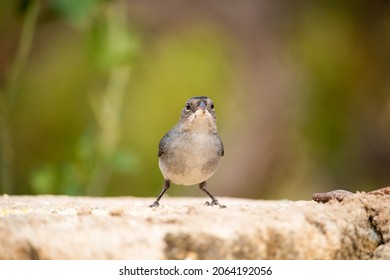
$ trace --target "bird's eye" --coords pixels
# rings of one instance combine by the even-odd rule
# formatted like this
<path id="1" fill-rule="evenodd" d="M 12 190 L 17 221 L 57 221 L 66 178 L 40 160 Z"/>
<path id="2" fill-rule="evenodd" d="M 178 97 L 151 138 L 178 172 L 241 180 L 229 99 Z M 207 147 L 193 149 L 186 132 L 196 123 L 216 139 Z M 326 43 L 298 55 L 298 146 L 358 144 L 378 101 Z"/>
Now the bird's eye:
<path id="1" fill-rule="evenodd" d="M 186 103 L 185 110 L 187 111 L 191 110 L 189 109 L 191 108 L 189 103 Z"/>
<path id="2" fill-rule="evenodd" d="M 213 111 L 214 109 L 214 105 L 213 102 L 210 106 Z"/>

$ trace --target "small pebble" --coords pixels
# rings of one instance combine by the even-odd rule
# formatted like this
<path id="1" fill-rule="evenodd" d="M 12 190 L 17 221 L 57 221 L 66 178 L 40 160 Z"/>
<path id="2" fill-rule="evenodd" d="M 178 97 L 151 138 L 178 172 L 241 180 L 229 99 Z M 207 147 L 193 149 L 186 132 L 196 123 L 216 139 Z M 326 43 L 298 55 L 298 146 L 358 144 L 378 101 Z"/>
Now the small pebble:
<path id="1" fill-rule="evenodd" d="M 90 215 L 92 214 L 92 210 L 90 206 L 84 205 L 83 205 L 79 207 L 77 211 L 77 214 L 82 216 L 83 215 Z"/>
<path id="2" fill-rule="evenodd" d="M 124 211 L 123 207 L 119 206 L 114 206 L 109 209 L 109 214 L 112 216 L 120 216 L 124 215 Z"/>

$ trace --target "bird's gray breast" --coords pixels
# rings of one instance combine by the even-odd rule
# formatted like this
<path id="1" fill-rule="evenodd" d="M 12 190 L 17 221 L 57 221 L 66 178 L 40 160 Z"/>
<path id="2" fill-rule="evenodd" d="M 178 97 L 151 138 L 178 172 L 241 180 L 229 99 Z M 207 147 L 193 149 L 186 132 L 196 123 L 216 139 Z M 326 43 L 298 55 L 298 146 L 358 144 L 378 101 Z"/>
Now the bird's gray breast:
<path id="1" fill-rule="evenodd" d="M 210 178 L 217 169 L 221 155 L 222 145 L 220 140 L 217 134 L 198 132 L 200 133 L 182 133 L 174 137 L 170 137 L 170 143 L 166 143 L 166 149 L 159 160 L 159 165 L 164 177 L 179 185 L 192 185 L 200 183 Z"/>

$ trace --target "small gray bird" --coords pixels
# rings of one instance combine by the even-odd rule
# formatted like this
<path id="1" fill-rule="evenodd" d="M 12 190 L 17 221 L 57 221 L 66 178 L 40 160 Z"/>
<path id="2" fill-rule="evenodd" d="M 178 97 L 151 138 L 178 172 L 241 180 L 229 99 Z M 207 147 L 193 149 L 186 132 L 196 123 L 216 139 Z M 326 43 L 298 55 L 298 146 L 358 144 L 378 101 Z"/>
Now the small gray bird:
<path id="1" fill-rule="evenodd" d="M 217 205 L 224 209 L 226 206 L 219 204 L 217 199 L 206 190 L 206 181 L 213 175 L 217 168 L 221 157 L 224 155 L 224 148 L 221 140 L 217 133 L 216 118 L 213 101 L 204 95 L 191 98 L 187 101 L 183 110 L 179 122 L 160 140 L 158 153 L 159 161 L 159 166 L 164 178 L 164 183 L 162 191 L 154 202 L 150 207 L 158 207 L 160 199 L 169 188 L 171 182 L 178 185 L 190 185 L 199 184 L 199 188 L 211 198 L 211 202 L 206 201 L 206 205 L 212 206 Z"/>

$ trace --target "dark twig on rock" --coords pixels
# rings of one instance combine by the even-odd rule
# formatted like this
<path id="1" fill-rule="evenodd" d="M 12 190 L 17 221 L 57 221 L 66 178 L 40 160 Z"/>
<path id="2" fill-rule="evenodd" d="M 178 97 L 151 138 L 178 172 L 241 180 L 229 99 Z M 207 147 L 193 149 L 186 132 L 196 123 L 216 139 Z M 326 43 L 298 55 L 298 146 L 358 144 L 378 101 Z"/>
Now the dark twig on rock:
<path id="1" fill-rule="evenodd" d="M 344 190 L 333 190 L 333 191 L 322 193 L 314 193 L 312 197 L 313 200 L 320 203 L 324 203 L 328 202 L 333 199 L 335 199 L 340 202 L 341 201 L 342 201 L 347 197 L 354 195 L 352 192 Z M 382 188 L 372 191 L 368 192 L 368 194 L 379 195 L 379 196 L 390 195 L 390 186 Z"/>

